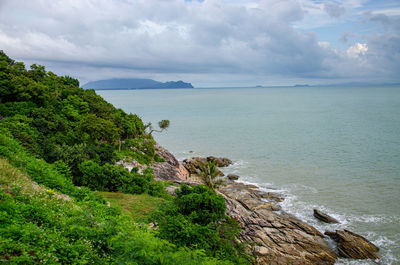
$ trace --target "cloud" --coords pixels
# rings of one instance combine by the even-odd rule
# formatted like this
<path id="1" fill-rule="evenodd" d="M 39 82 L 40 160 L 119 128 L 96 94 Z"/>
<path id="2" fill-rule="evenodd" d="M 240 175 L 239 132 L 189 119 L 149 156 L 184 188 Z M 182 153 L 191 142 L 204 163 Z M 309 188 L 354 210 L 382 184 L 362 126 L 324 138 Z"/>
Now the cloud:
<path id="1" fill-rule="evenodd" d="M 354 56 L 355 52 L 339 51 L 328 45 L 321 45 L 317 35 L 311 32 L 295 28 L 293 24 L 300 23 L 313 12 L 320 15 L 324 12 L 335 18 L 343 16 L 350 5 L 357 6 L 360 2 L 355 0 L 338 4 L 331 2 L 316 4 L 312 1 L 279 0 L 229 1 L 217 0 L 195 1 L 165 0 L 63 0 L 43 1 L 3 0 L 0 6 L 0 47 L 12 57 L 29 62 L 39 61 L 63 73 L 77 75 L 83 82 L 101 78 L 131 76 L 158 77 L 163 79 L 194 78 L 199 82 L 211 76 L 215 79 L 231 78 L 236 80 L 240 77 L 249 81 L 253 77 L 265 80 L 279 75 L 282 79 L 315 78 L 350 78 L 368 70 L 367 64 Z M 367 44 L 368 51 L 361 55 L 370 61 L 369 53 L 377 55 L 378 46 L 384 44 L 371 37 L 373 45 Z M 372 13 L 368 19 L 373 20 Z M 386 69 L 383 60 L 381 65 Z"/>
<path id="2" fill-rule="evenodd" d="M 359 58 L 364 55 L 368 52 L 368 48 L 367 44 L 363 43 L 365 44 L 360 43 L 356 43 L 355 45 L 349 47 L 346 52 L 347 52 L 347 55 L 351 58 Z"/>
<path id="3" fill-rule="evenodd" d="M 324 9 L 325 11 L 330 17 L 337 18 L 343 15 L 346 11 L 346 10 L 343 6 L 336 3 L 330 2 L 326 2 L 328 3 L 324 3 Z"/>

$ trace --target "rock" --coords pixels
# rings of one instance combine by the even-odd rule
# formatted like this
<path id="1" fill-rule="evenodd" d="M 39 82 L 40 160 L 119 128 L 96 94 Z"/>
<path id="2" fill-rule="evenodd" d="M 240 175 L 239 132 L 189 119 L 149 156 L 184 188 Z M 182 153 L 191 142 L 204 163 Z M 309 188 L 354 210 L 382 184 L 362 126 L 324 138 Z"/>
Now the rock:
<path id="1" fill-rule="evenodd" d="M 168 194 L 173 195 L 171 196 L 176 196 L 176 190 L 180 188 L 176 186 L 171 186 L 173 185 L 166 187 L 165 189 L 167 190 Z"/>
<path id="2" fill-rule="evenodd" d="M 208 158 L 198 157 L 193 157 L 191 158 L 190 158 L 183 160 L 183 164 L 184 166 L 190 173 L 191 174 L 200 175 L 198 174 L 202 171 L 201 170 L 202 165 L 206 164 L 208 160 L 206 159 Z M 224 176 L 223 172 L 222 172 L 218 169 L 217 169 L 219 173 L 217 174 L 220 176 Z"/>
<path id="3" fill-rule="evenodd" d="M 317 230 L 313 227 L 304 223 L 292 216 L 281 211 L 278 213 L 273 210 L 280 209 L 278 203 L 283 200 L 283 196 L 277 193 L 260 191 L 257 186 L 236 182 L 226 182 L 225 186 L 221 187 L 219 191 L 226 200 L 226 213 L 237 220 L 242 229 L 238 239 L 244 243 L 248 243 L 249 251 L 255 255 L 257 264 L 334 264 L 337 259 L 336 253 L 332 251 L 324 240 L 324 236 Z M 160 156 L 164 158 L 165 162 L 156 163 L 152 166 L 156 178 L 171 180 L 177 183 L 193 183 L 193 185 L 198 185 L 193 181 L 197 178 L 180 179 L 179 169 L 180 163 L 165 149 L 158 147 L 157 150 Z M 186 170 L 192 174 L 196 174 L 199 169 L 199 162 L 208 162 L 207 158 L 191 158 L 184 160 L 183 164 Z M 172 195 L 177 188 L 170 185 L 169 191 Z"/>
<path id="4" fill-rule="evenodd" d="M 169 152 L 169 151 L 157 144 L 156 143 L 155 148 L 159 156 L 165 160 L 165 162 L 167 162 L 172 165 L 176 167 L 180 166 L 179 165 L 179 161 L 174 157 L 174 155 Z"/>
<path id="5" fill-rule="evenodd" d="M 271 210 L 274 211 L 278 211 L 282 210 L 281 206 L 279 205 L 275 205 L 271 207 Z"/>
<path id="6" fill-rule="evenodd" d="M 219 188 L 220 191 L 231 198 L 240 201 L 247 209 L 253 209 L 261 205 L 268 204 L 272 206 L 280 202 L 284 199 L 282 195 L 277 193 L 260 191 L 257 186 L 238 182 L 226 182 L 225 185 Z"/>
<path id="7" fill-rule="evenodd" d="M 132 162 L 127 162 L 123 160 L 119 160 L 121 161 L 118 161 L 114 164 L 117 165 L 121 165 L 125 168 L 128 169 L 128 170 L 130 173 L 135 166 Z"/>
<path id="8" fill-rule="evenodd" d="M 157 152 L 161 158 L 162 158 L 166 161 L 162 162 L 154 163 L 151 167 L 154 173 L 155 179 L 162 180 L 185 180 L 189 178 L 190 173 L 186 169 L 169 151 L 158 145 L 155 146 Z"/>
<path id="9" fill-rule="evenodd" d="M 242 228 L 239 240 L 244 243 L 249 243 L 250 248 L 249 251 L 255 255 L 258 264 L 334 264 L 337 259 L 336 253 L 330 249 L 321 233 L 313 227 L 302 222 L 296 218 L 288 214 L 282 212 L 278 214 L 275 210 L 281 210 L 278 204 L 283 200 L 283 196 L 279 194 L 270 192 L 266 192 L 259 190 L 257 186 L 236 182 L 227 182 L 225 186 L 220 187 L 219 191 L 225 198 L 227 207 L 226 214 L 236 219 Z"/>
<path id="10" fill-rule="evenodd" d="M 226 167 L 234 163 L 229 159 L 227 158 L 218 158 L 213 156 L 209 156 L 205 159 L 210 162 L 215 162 L 218 167 Z"/>
<path id="11" fill-rule="evenodd" d="M 227 178 L 232 181 L 240 179 L 239 178 L 239 176 L 235 174 L 229 174 L 228 173 Z"/>
<path id="12" fill-rule="evenodd" d="M 207 162 L 208 161 L 204 158 L 198 157 L 191 157 L 193 158 L 188 158 L 184 160 L 183 159 L 183 164 L 186 169 L 191 173 L 189 174 L 197 174 L 199 169 L 200 169 L 201 165 Z"/>
<path id="13" fill-rule="evenodd" d="M 200 182 L 196 182 L 195 180 L 193 181 L 189 181 L 175 180 L 174 183 L 180 185 L 185 184 L 189 186 L 193 186 L 191 187 L 197 186 L 203 184 Z"/>
<path id="14" fill-rule="evenodd" d="M 314 228 L 287 214 L 281 215 L 274 212 L 266 208 L 261 208 L 252 210 L 245 206 L 240 202 L 222 193 L 226 201 L 226 214 L 236 219 L 242 228 L 239 239 L 242 243 L 249 243 L 249 250 L 256 258 L 256 264 L 276 264 L 280 265 L 293 264 L 334 264 L 337 259 L 336 252 L 332 251 L 324 240 L 324 236 Z"/>
<path id="15" fill-rule="evenodd" d="M 337 248 L 340 256 L 345 258 L 362 259 L 380 259 L 380 257 L 377 253 L 379 250 L 379 248 L 360 235 L 351 232 L 347 230 L 336 230 L 336 232 L 330 232 L 328 231 L 324 233 L 335 241 L 337 242 Z"/>
<path id="16" fill-rule="evenodd" d="M 313 212 L 314 217 L 315 217 L 320 220 L 326 223 L 339 223 L 339 221 L 332 217 L 324 213 L 323 213 L 316 209 L 314 209 Z"/>

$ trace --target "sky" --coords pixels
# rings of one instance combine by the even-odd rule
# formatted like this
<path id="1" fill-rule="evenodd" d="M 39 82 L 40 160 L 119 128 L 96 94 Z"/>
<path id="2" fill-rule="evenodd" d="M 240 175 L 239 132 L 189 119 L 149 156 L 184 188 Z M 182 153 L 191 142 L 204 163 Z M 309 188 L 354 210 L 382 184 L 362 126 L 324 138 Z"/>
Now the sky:
<path id="1" fill-rule="evenodd" d="M 181 80 L 192 83 L 195 87 L 234 86 L 355 83 L 356 82 L 377 83 L 400 83 L 400 0 L 344 0 L 203 0 L 28 0 L 0 0 L 0 49 L 13 59 L 24 62 L 28 68 L 33 63 L 45 65 L 46 69 L 60 75 L 74 76 L 83 84 L 90 81 L 112 78 L 150 78 L 160 81 Z"/>

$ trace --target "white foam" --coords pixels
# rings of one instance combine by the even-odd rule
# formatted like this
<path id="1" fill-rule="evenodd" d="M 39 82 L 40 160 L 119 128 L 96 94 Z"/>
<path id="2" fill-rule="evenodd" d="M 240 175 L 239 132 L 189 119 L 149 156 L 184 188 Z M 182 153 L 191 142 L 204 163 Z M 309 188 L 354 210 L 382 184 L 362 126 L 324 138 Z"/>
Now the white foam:
<path id="1" fill-rule="evenodd" d="M 382 257 L 381 264 L 399 264 L 399 257 L 395 257 L 391 251 L 398 246 L 398 242 L 382 235 L 378 235 L 373 232 L 364 233 L 356 229 L 361 224 L 379 224 L 400 223 L 400 216 L 373 215 L 363 214 L 365 215 L 345 214 L 334 210 L 326 206 L 308 202 L 301 201 L 295 194 L 310 193 L 317 194 L 319 189 L 301 184 L 293 184 L 277 187 L 272 183 L 260 183 L 260 179 L 258 175 L 242 174 L 246 169 L 251 167 L 251 164 L 242 160 L 240 160 L 227 167 L 222 169 L 225 174 L 234 173 L 240 176 L 239 182 L 246 184 L 254 185 L 258 186 L 260 190 L 267 192 L 272 192 L 281 194 L 285 197 L 284 201 L 280 203 L 282 210 L 291 214 L 303 221 L 313 226 L 322 233 L 327 231 L 348 229 L 364 236 L 376 245 L 381 248 L 380 253 Z M 316 208 L 338 220 L 340 224 L 326 224 L 316 219 L 313 215 L 313 208 Z M 359 260 L 339 259 L 336 264 L 352 265 L 377 264 L 372 260 Z M 336 249 L 336 243 L 327 237 L 328 244 L 334 249 Z"/>

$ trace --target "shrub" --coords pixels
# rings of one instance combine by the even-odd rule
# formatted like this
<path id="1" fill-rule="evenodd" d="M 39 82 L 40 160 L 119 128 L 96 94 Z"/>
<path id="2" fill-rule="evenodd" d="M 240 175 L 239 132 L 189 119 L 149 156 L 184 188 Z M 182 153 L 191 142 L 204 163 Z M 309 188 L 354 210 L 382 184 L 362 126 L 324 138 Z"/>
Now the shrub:
<path id="1" fill-rule="evenodd" d="M 251 264 L 251 258 L 245 252 L 244 246 L 237 242 L 236 238 L 239 234 L 240 228 L 236 221 L 226 216 L 225 211 L 226 207 L 224 198 L 205 186 L 200 185 L 192 188 L 182 184 L 181 190 L 177 190 L 177 197 L 171 201 L 163 204 L 157 212 L 153 214 L 152 220 L 158 224 L 158 228 L 157 233 L 160 238 L 168 240 L 176 245 L 193 249 L 203 249 L 207 255 L 231 261 L 236 264 Z"/>

